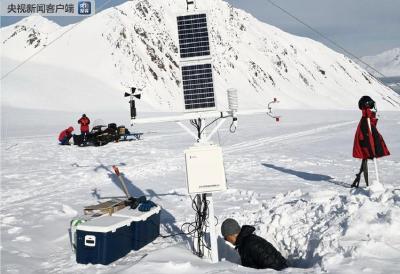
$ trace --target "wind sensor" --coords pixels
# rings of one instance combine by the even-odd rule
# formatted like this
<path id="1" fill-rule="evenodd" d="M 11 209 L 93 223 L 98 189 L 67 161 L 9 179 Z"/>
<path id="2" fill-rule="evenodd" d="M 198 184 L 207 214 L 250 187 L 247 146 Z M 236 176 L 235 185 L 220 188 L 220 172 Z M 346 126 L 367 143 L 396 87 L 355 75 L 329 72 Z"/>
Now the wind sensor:
<path id="1" fill-rule="evenodd" d="M 129 100 L 130 105 L 130 109 L 131 119 L 136 119 L 137 113 L 135 103 L 135 99 L 141 100 L 141 94 L 136 94 L 136 89 L 135 87 L 131 87 L 131 93 L 126 92 L 124 93 L 124 97 L 130 97 L 130 102 Z"/>
<path id="2" fill-rule="evenodd" d="M 186 0 L 187 7 L 187 11 L 189 11 L 189 6 L 191 5 L 195 6 L 195 4 L 194 0 Z"/>

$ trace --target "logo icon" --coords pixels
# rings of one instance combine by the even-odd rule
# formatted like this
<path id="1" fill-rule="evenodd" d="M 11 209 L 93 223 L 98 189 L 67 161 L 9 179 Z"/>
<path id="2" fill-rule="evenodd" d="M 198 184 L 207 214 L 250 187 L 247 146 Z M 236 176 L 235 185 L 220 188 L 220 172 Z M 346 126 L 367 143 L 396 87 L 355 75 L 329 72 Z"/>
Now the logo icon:
<path id="1" fill-rule="evenodd" d="M 79 1 L 78 4 L 78 14 L 83 15 L 90 15 L 91 13 L 91 2 L 89 1 Z"/>

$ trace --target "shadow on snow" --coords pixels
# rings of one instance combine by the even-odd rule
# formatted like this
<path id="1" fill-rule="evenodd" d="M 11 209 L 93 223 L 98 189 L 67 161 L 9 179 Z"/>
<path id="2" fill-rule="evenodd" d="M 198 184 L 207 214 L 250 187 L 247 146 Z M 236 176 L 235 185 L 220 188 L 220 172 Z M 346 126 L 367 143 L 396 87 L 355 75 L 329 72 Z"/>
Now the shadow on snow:
<path id="1" fill-rule="evenodd" d="M 272 164 L 262 163 L 262 165 L 268 168 L 274 169 L 281 172 L 296 176 L 302 179 L 307 181 L 318 182 L 326 182 L 340 186 L 347 188 L 350 188 L 350 185 L 340 181 L 335 180 L 333 177 L 326 175 L 321 174 L 311 173 L 300 171 L 295 170 L 278 166 Z"/>

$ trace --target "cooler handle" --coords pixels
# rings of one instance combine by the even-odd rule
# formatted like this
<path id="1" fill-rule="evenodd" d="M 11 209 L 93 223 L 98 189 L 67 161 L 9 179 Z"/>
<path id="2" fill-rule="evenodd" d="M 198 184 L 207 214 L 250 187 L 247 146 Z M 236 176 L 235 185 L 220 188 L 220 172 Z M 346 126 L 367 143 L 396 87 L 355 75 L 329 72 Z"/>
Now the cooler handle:
<path id="1" fill-rule="evenodd" d="M 93 235 L 85 235 L 84 242 L 85 246 L 92 247 L 94 247 L 96 244 L 96 237 Z"/>

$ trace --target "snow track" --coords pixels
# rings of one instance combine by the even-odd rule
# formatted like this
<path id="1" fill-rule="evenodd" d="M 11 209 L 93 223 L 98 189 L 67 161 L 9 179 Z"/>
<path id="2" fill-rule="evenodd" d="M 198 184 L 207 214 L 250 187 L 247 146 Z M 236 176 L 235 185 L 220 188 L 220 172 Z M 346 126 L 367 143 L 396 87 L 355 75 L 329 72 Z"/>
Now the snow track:
<path id="1" fill-rule="evenodd" d="M 303 137 L 305 137 L 330 130 L 338 128 L 343 127 L 357 123 L 359 121 L 351 121 L 347 122 L 337 123 L 326 126 L 316 128 L 299 132 L 281 135 L 276 137 L 270 137 L 262 138 L 255 140 L 251 141 L 247 141 L 235 144 L 228 147 L 224 148 L 224 152 L 230 153 L 244 151 L 242 150 L 254 149 L 259 148 L 267 144 L 280 142 L 293 139 L 297 139 Z"/>

